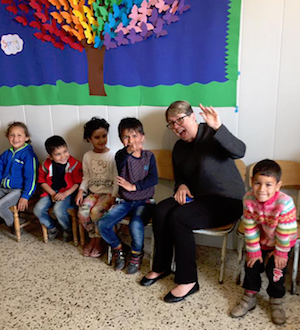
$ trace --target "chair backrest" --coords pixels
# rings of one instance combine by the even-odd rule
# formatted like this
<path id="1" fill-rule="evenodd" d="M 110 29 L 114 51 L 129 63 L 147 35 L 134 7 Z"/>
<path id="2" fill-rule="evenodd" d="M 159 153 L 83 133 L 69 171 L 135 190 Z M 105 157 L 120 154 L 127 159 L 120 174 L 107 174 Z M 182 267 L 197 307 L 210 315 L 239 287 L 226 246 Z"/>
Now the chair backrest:
<path id="1" fill-rule="evenodd" d="M 243 160 L 239 159 L 237 159 L 236 161 L 235 159 L 235 163 L 237 168 L 238 169 L 242 179 L 245 184 L 246 178 L 246 173 L 247 169 L 245 164 Z"/>
<path id="2" fill-rule="evenodd" d="M 174 176 L 172 160 L 172 151 L 170 150 L 151 150 L 153 153 L 156 159 L 156 163 L 158 171 L 158 177 L 162 179 L 174 180 Z M 242 160 L 238 159 L 234 161 L 239 171 L 243 181 L 245 182 L 246 174 L 246 166 L 245 164 Z"/>
<path id="3" fill-rule="evenodd" d="M 156 159 L 156 163 L 158 172 L 158 176 L 161 180 L 162 179 L 174 180 L 173 166 L 172 161 L 172 151 L 170 150 L 151 150 L 153 153 Z"/>

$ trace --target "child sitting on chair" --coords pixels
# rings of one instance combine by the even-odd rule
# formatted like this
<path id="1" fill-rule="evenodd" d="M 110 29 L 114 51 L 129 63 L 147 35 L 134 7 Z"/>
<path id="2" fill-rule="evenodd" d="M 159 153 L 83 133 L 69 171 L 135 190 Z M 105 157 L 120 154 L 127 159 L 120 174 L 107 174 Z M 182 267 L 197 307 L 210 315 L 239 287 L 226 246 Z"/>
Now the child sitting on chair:
<path id="1" fill-rule="evenodd" d="M 142 123 L 137 118 L 125 118 L 119 123 L 118 130 L 119 136 L 125 147 L 117 152 L 116 159 L 118 174 L 117 180 L 119 187 L 119 194 L 121 202 L 117 204 L 105 215 L 98 222 L 99 231 L 106 242 L 112 247 L 115 261 L 115 270 L 122 270 L 125 266 L 125 257 L 121 241 L 115 233 L 114 228 L 124 217 L 130 215 L 130 221 L 129 228 L 132 240 L 131 249 L 131 255 L 127 273 L 132 274 L 136 273 L 140 268 L 143 255 L 144 231 L 144 226 L 150 218 L 150 210 L 151 206 L 150 201 L 154 194 L 154 187 L 158 181 L 155 157 L 151 151 L 143 150 L 144 134 Z"/>
<path id="2" fill-rule="evenodd" d="M 93 149 L 85 153 L 83 157 L 83 179 L 76 197 L 76 203 L 79 207 L 78 214 L 79 221 L 88 233 L 90 240 L 89 244 L 83 249 L 83 255 L 89 257 L 100 257 L 105 251 L 106 246 L 100 236 L 97 225 L 97 222 L 110 207 L 114 204 L 118 191 L 118 186 L 116 182 L 117 171 L 114 158 L 115 154 L 106 146 L 108 136 L 109 124 L 103 119 L 94 117 L 84 125 L 84 139 L 93 144 Z M 83 197 L 84 194 L 88 196 Z"/>
<path id="3" fill-rule="evenodd" d="M 268 259 L 266 266 L 266 272 L 269 282 L 267 292 L 270 297 L 271 316 L 274 324 L 281 325 L 285 323 L 286 319 L 285 313 L 282 305 L 285 292 L 285 288 L 284 284 L 288 261 L 292 247 L 294 246 L 297 239 L 297 234 L 296 211 L 293 200 L 291 197 L 280 191 L 281 183 L 281 168 L 276 162 L 267 159 L 261 161 L 256 164 L 253 170 L 252 185 L 252 191 L 246 193 L 243 200 L 244 206 L 243 219 L 247 256 L 245 267 L 245 277 L 243 286 L 245 290 L 244 295 L 239 303 L 232 310 L 230 314 L 235 318 L 244 316 L 249 311 L 255 308 L 257 301 L 256 295 L 260 291 L 261 285 L 261 279 L 260 275 L 264 270 L 264 260 Z"/>
<path id="4" fill-rule="evenodd" d="M 77 190 L 82 179 L 82 170 L 81 163 L 70 155 L 65 140 L 59 136 L 55 135 L 45 140 L 45 147 L 49 157 L 40 165 L 38 181 L 44 191 L 41 195 L 41 199 L 36 204 L 33 211 L 35 215 L 39 220 L 41 224 L 47 228 L 49 241 L 53 240 L 57 235 L 59 231 L 54 221 L 47 212 L 53 206 L 53 212 L 58 222 L 63 229 L 63 241 L 68 243 L 72 238 L 72 224 L 67 210 L 72 207 L 72 194 Z"/>
<path id="5" fill-rule="evenodd" d="M 8 125 L 6 133 L 9 143 L 11 147 L 0 155 L 0 180 L 1 184 L 0 191 L 0 216 L 13 233 L 14 221 L 13 214 L 9 208 L 12 206 L 17 205 L 19 211 L 23 211 L 28 208 L 28 200 L 32 195 L 36 188 L 36 169 L 38 165 L 38 161 L 31 145 L 29 144 L 30 140 L 30 135 L 28 129 L 24 123 L 20 122 L 13 122 Z"/>

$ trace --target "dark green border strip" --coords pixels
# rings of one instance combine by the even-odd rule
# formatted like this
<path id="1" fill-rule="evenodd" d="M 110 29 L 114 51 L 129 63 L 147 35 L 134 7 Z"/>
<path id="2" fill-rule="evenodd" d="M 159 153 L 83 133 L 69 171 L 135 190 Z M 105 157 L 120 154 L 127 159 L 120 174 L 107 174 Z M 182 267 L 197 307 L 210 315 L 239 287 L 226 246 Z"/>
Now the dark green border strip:
<path id="1" fill-rule="evenodd" d="M 31 105 L 51 105 L 60 104 L 83 105 L 97 105 L 134 106 L 141 105 L 164 106 L 168 105 L 179 97 L 188 101 L 193 105 L 197 106 L 199 102 L 207 105 L 222 106 L 235 106 L 235 98 L 236 100 L 235 87 L 236 83 L 233 79 L 224 83 L 219 83 L 215 82 L 203 85 L 197 83 L 187 86 L 179 84 L 171 86 L 166 86 L 162 85 L 150 88 L 141 86 L 129 88 L 122 86 L 114 86 L 104 85 L 108 96 L 106 97 L 89 96 L 88 91 L 88 84 L 82 85 L 74 83 L 67 84 L 62 82 L 58 82 L 57 87 L 48 85 L 27 87 L 17 86 L 13 88 L 5 87 L 0 88 L 0 98 L 2 106 Z"/>
<path id="2" fill-rule="evenodd" d="M 233 79 L 237 81 L 238 71 L 238 50 L 239 44 L 240 22 L 241 0 L 231 0 L 229 5 L 230 9 L 228 10 L 229 14 L 228 16 L 229 20 L 228 19 L 227 41 L 226 52 L 227 54 L 225 62 L 227 63 L 226 70 L 227 73 L 226 78 L 229 80 Z"/>

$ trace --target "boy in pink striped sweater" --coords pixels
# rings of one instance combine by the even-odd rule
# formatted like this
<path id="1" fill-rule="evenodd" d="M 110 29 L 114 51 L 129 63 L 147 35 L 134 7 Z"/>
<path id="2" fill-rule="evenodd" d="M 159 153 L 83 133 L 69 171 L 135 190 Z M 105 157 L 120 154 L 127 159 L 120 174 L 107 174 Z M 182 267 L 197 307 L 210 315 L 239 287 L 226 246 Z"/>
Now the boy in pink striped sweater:
<path id="1" fill-rule="evenodd" d="M 244 316 L 249 311 L 255 308 L 257 301 L 256 295 L 259 291 L 261 287 L 261 278 L 260 274 L 264 271 L 264 260 L 268 259 L 265 270 L 269 281 L 267 292 L 270 297 L 271 314 L 273 323 L 279 325 L 284 324 L 286 320 L 285 313 L 282 306 L 282 299 L 285 294 L 285 288 L 284 284 L 288 261 L 291 250 L 297 239 L 297 232 L 296 209 L 292 198 L 286 194 L 280 191 L 281 185 L 281 168 L 277 163 L 271 160 L 266 159 L 257 163 L 253 169 L 252 186 L 252 191 L 246 193 L 243 200 L 244 207 L 243 218 L 247 256 L 245 268 L 245 277 L 243 286 L 245 290 L 244 295 L 241 300 L 232 310 L 230 314 L 235 318 Z"/>

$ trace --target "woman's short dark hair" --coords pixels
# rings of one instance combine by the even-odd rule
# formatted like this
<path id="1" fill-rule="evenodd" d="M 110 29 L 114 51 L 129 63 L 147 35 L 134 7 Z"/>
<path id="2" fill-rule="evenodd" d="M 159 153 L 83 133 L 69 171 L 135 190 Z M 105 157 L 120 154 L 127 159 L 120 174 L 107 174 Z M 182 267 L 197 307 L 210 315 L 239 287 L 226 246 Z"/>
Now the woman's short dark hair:
<path id="1" fill-rule="evenodd" d="M 275 178 L 278 183 L 281 179 L 282 172 L 280 167 L 279 164 L 272 160 L 268 159 L 264 159 L 256 164 L 253 169 L 253 177 L 258 174 L 259 175 L 261 175 Z"/>
<path id="2" fill-rule="evenodd" d="M 66 141 L 60 136 L 56 135 L 49 137 L 45 142 L 45 146 L 46 150 L 49 155 L 53 155 L 52 154 L 55 150 L 56 149 L 60 147 L 67 147 Z"/>
<path id="3" fill-rule="evenodd" d="M 183 113 L 187 115 L 191 115 L 193 112 L 193 110 L 189 102 L 185 101 L 175 101 L 169 106 L 165 113 L 166 121 L 168 121 L 168 118 L 169 114 L 176 115 Z"/>
<path id="4" fill-rule="evenodd" d="M 122 141 L 122 135 L 124 130 L 129 129 L 127 130 L 132 130 L 139 133 L 143 135 L 145 134 L 144 131 L 142 123 L 136 118 L 130 117 L 126 117 L 128 118 L 123 118 L 120 122 L 118 126 L 118 131 L 119 137 Z"/>
<path id="5" fill-rule="evenodd" d="M 86 141 L 89 141 L 90 137 L 91 138 L 94 131 L 100 128 L 104 128 L 108 133 L 110 126 L 106 120 L 101 118 L 96 117 L 92 117 L 92 119 L 85 124 L 84 127 L 84 136 L 83 136 Z"/>

